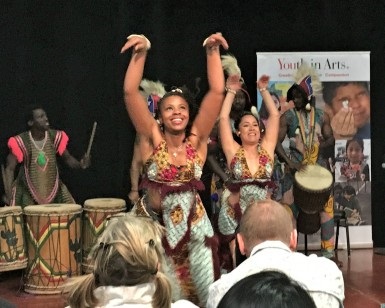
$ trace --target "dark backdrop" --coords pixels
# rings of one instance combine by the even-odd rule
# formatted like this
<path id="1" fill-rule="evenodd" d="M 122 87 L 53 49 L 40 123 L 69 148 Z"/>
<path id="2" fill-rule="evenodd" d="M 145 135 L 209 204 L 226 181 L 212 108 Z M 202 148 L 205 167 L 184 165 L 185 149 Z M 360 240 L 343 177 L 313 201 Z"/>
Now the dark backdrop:
<path id="1" fill-rule="evenodd" d="M 382 128 L 385 110 L 382 106 L 385 101 L 384 59 L 385 51 L 385 29 L 383 21 L 385 14 L 385 5 L 378 1 L 246 1 L 231 1 L 113 0 L 49 0 L 1 0 L 0 5 L 0 102 L 1 106 L 0 137 L 0 160 L 4 164 L 7 153 L 6 141 L 9 137 L 24 130 L 23 107 L 31 103 L 41 103 L 47 110 L 52 126 L 66 131 L 70 137 L 69 151 L 78 158 L 86 151 L 93 122 L 97 120 L 98 126 L 92 150 L 92 167 L 84 171 L 68 169 L 62 165 L 62 178 L 80 204 L 87 198 L 106 197 L 126 197 L 129 187 L 128 169 L 131 160 L 134 133 L 122 101 L 122 81 L 129 55 L 120 55 L 119 51 L 129 33 L 145 33 L 154 45 L 149 54 L 145 75 L 148 79 L 159 79 L 168 86 L 185 84 L 193 88 L 195 78 L 201 78 L 201 88 L 205 89 L 205 62 L 204 51 L 201 46 L 203 39 L 212 32 L 221 31 L 230 44 L 230 50 L 238 59 L 242 72 L 252 96 L 255 92 L 256 51 L 371 51 L 372 155 L 372 212 L 374 246 L 385 247 L 385 207 L 384 172 L 381 165 L 385 148 L 385 132 Z"/>

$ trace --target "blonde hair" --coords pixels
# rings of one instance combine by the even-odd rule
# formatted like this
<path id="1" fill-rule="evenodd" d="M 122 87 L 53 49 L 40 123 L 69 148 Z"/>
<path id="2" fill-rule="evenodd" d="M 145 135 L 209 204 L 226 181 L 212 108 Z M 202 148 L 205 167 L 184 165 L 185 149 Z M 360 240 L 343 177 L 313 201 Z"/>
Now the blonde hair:
<path id="1" fill-rule="evenodd" d="M 269 240 L 277 240 L 281 241 L 289 246 L 291 233 L 293 230 L 293 224 L 289 213 L 282 204 L 269 199 L 267 200 L 260 200 L 255 202 L 248 206 L 241 219 L 240 226 L 240 232 L 244 238 L 245 246 L 251 251 L 254 246 L 262 242 Z"/>
<path id="2" fill-rule="evenodd" d="M 93 307 L 98 305 L 97 299 L 94 295 L 94 290 L 100 286 L 133 286 L 154 281 L 156 288 L 152 303 L 153 307 L 171 307 L 171 286 L 169 280 L 162 272 L 162 265 L 164 261 L 161 239 L 164 230 L 158 223 L 147 217 L 138 217 L 131 214 L 126 215 L 114 218 L 109 221 L 106 228 L 90 252 L 93 273 L 83 276 L 70 279 L 64 287 L 63 293 L 66 293 L 69 305 L 72 307 Z"/>

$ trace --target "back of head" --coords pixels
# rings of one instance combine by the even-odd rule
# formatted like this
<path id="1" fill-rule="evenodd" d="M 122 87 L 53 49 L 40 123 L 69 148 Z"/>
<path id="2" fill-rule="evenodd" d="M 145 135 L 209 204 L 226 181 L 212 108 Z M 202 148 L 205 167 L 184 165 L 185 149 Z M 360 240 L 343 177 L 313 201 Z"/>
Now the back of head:
<path id="1" fill-rule="evenodd" d="M 153 274 L 157 272 L 157 267 L 161 253 L 159 249 L 161 246 L 161 229 L 150 219 L 137 217 L 130 215 L 111 219 L 108 223 L 107 227 L 99 239 L 99 244 L 93 248 L 94 270 L 97 280 L 99 286 L 130 286 L 148 282 Z"/>
<path id="2" fill-rule="evenodd" d="M 303 287 L 283 273 L 276 271 L 263 271 L 244 278 L 231 287 L 222 299 L 217 307 L 220 308 L 263 308 L 267 307 L 272 308 L 294 308 L 301 307 L 312 308 L 316 306 L 313 300 L 307 291 Z"/>
<path id="3" fill-rule="evenodd" d="M 163 230 L 161 226 L 155 222 L 150 218 L 138 217 L 128 214 L 124 216 L 113 218 L 109 221 L 106 228 L 89 254 L 93 268 L 93 273 L 83 278 L 75 279 L 74 282 L 69 284 L 67 288 L 69 292 L 69 304 L 73 307 L 83 307 L 82 304 L 93 306 L 97 304 L 97 300 L 93 295 L 94 289 L 101 286 L 133 286 L 145 283 L 154 282 L 156 285 L 156 289 L 153 299 L 153 307 L 169 307 L 171 302 L 171 290 L 170 283 L 161 271 L 158 272 L 158 267 L 164 263 L 161 239 Z"/>
<path id="4" fill-rule="evenodd" d="M 290 215 L 284 206 L 275 201 L 269 199 L 267 200 L 260 200 L 248 206 L 242 217 L 240 224 L 240 232 L 244 240 L 246 249 L 250 252 L 255 245 L 268 240 L 273 240 L 280 241 L 290 246 L 291 233 L 293 230 L 293 224 Z"/>

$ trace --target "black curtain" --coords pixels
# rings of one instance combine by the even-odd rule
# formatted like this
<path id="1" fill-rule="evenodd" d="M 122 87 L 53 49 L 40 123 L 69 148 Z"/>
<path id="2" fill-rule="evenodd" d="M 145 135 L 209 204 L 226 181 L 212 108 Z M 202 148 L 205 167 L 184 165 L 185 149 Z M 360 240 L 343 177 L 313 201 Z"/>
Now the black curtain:
<path id="1" fill-rule="evenodd" d="M 382 128 L 385 111 L 382 105 L 385 101 L 384 56 L 385 52 L 383 19 L 385 6 L 381 1 L 321 1 L 271 2 L 250 0 L 238 1 L 180 1 L 164 0 L 154 1 L 100 0 L 38 1 L 3 0 L 0 4 L 0 34 L 2 45 L 0 49 L 0 102 L 1 106 L 0 137 L 0 159 L 4 165 L 7 152 L 6 142 L 9 137 L 24 130 L 23 111 L 24 106 L 31 103 L 39 103 L 46 108 L 52 126 L 65 130 L 70 138 L 69 151 L 79 158 L 86 150 L 93 123 L 97 120 L 98 124 L 92 152 L 92 167 L 84 171 L 74 171 L 62 166 L 62 177 L 78 202 L 83 203 L 85 199 L 104 196 L 126 198 L 129 187 L 128 171 L 132 155 L 134 132 L 122 101 L 122 80 L 130 54 L 120 55 L 119 51 L 129 33 L 142 33 L 148 36 L 153 46 L 149 54 L 145 74 L 145 78 L 162 80 L 167 86 L 186 85 L 194 90 L 195 80 L 201 78 L 200 89 L 205 90 L 205 56 L 201 45 L 205 37 L 216 31 L 221 31 L 230 44 L 230 50 L 237 58 L 251 95 L 255 96 L 256 51 L 371 51 L 372 194 L 373 238 L 374 246 L 385 247 L 385 207 L 384 172 L 381 168 L 382 158 L 385 151 L 385 132 Z"/>

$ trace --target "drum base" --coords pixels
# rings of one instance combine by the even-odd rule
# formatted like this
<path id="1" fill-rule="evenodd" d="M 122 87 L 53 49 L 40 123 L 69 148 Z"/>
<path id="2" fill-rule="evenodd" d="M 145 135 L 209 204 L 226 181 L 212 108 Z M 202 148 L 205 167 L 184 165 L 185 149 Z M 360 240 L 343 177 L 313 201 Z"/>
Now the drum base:
<path id="1" fill-rule="evenodd" d="M 40 289 L 39 290 L 37 286 L 34 286 L 24 285 L 24 290 L 26 293 L 38 295 L 43 295 L 58 294 L 62 293 L 62 291 L 61 289 L 57 287 L 50 289 L 44 288 Z"/>
<path id="2" fill-rule="evenodd" d="M 309 234 L 313 234 L 317 232 L 320 229 L 321 225 L 320 220 L 320 216 L 319 212 L 313 213 L 315 214 L 310 214 L 306 213 L 301 210 L 300 211 L 297 218 L 297 231 L 306 235 Z"/>
<path id="3" fill-rule="evenodd" d="M 10 271 L 14 270 L 23 269 L 27 267 L 27 259 L 26 259 L 22 261 L 16 261 L 4 264 L 1 264 L 0 262 L 0 272 Z"/>

